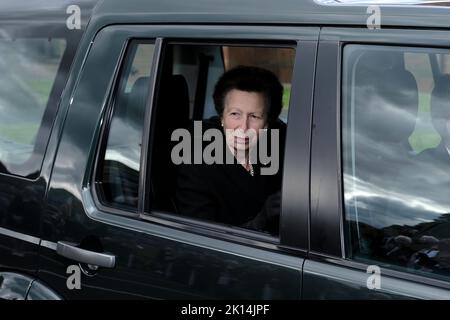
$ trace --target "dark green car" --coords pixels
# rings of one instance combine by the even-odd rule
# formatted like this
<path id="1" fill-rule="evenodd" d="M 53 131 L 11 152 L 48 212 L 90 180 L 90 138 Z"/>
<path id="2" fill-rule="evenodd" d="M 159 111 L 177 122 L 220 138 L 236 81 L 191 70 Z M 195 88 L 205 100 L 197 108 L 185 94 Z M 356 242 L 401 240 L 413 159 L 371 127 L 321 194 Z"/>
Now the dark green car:
<path id="1" fill-rule="evenodd" d="M 157 1 L 149 0 L 45 0 L 39 10 L 17 1 L 3 0 L 0 7 L 0 299 L 450 299 L 450 8 L 444 4 L 369 5 L 362 1 L 234 0 Z M 283 106 L 278 121 L 285 131 L 281 160 L 282 182 L 279 222 L 271 233 L 178 214 L 174 201 L 178 166 L 170 161 L 172 132 L 182 125 L 217 117 L 212 94 L 215 84 L 223 73 L 241 64 L 270 69 L 283 85 Z"/>

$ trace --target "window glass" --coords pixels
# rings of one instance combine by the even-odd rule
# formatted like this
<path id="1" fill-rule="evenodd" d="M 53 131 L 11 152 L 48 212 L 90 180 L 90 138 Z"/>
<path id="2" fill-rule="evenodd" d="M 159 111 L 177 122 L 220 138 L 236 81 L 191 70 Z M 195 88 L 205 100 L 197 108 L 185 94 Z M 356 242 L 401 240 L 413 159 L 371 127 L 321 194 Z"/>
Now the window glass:
<path id="1" fill-rule="evenodd" d="M 284 47 L 206 44 L 185 44 L 169 43 L 165 48 L 156 102 L 153 108 L 152 125 L 152 155 L 149 181 L 151 196 L 147 210 L 153 214 L 162 213 L 169 219 L 192 218 L 200 222 L 216 223 L 218 227 L 235 227 L 260 231 L 274 235 L 278 234 L 281 197 L 281 182 L 287 112 L 295 49 Z M 255 146 L 263 148 L 262 144 L 266 141 L 265 150 L 270 159 L 253 158 L 253 165 L 245 155 L 238 164 L 238 156 L 228 140 L 242 141 L 244 154 Z M 251 147 L 247 136 L 249 129 L 254 129 L 259 134 Z M 243 136 L 231 135 L 239 131 Z M 223 80 L 225 76 L 230 77 L 227 81 Z M 229 128 L 231 136 L 226 134 Z M 219 104 L 223 107 L 221 112 Z"/>
<path id="2" fill-rule="evenodd" d="M 9 38 L 0 36 L 0 110 L 1 114 L 0 121 L 0 164 L 4 172 L 12 171 L 11 166 L 19 166 L 29 160 L 34 151 L 39 130 L 46 110 L 62 57 L 65 51 L 66 43 L 65 39 L 49 38 Z"/>
<path id="3" fill-rule="evenodd" d="M 370 264 L 375 264 L 448 280 L 450 273 L 450 198 L 448 194 L 450 182 L 450 79 L 448 75 L 436 74 L 431 71 L 430 60 L 445 52 L 435 49 L 348 45 L 344 48 L 343 71 L 342 114 L 343 176 L 347 253 L 350 258 Z"/>
<path id="4" fill-rule="evenodd" d="M 129 46 L 120 77 L 108 133 L 106 147 L 103 154 L 97 180 L 99 188 L 101 201 L 107 205 L 133 211 L 137 210 L 141 149 L 146 101 L 148 93 L 150 74 L 154 48 L 154 43 L 143 43 L 134 41 Z"/>

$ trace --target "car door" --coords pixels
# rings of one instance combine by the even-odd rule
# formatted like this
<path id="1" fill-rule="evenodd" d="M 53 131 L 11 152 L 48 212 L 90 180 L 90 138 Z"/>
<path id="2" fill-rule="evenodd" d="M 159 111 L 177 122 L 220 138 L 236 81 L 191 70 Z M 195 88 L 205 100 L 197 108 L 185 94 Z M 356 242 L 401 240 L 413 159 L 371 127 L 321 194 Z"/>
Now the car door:
<path id="1" fill-rule="evenodd" d="M 318 64 L 315 95 L 311 177 L 311 228 L 310 255 L 304 266 L 303 297 L 311 299 L 444 299 L 450 298 L 448 264 L 448 225 L 447 196 L 443 196 L 448 179 L 434 150 L 444 138 L 439 137 L 433 116 L 437 101 L 446 102 L 434 88 L 439 87 L 440 77 L 449 72 L 444 66 L 448 58 L 448 42 L 446 32 L 425 30 L 379 29 L 323 28 L 318 53 Z"/>
<path id="2" fill-rule="evenodd" d="M 41 256 L 38 277 L 64 298 L 72 299 L 101 298 L 200 298 L 301 299 L 302 268 L 307 240 L 307 228 L 309 164 L 309 139 L 314 66 L 318 29 L 286 27 L 158 25 L 112 25 L 89 31 L 81 48 L 88 56 L 78 57 L 74 71 L 78 78 L 71 82 L 62 100 L 68 109 L 61 136 L 52 172 L 44 217 Z M 150 211 L 147 194 L 151 188 L 147 164 L 152 148 L 150 119 L 157 94 L 165 47 L 170 40 L 221 43 L 288 42 L 296 49 L 288 120 L 297 125 L 288 126 L 284 171 L 280 236 L 275 237 L 176 219 Z M 128 117 L 113 108 L 126 100 L 134 99 L 135 86 L 128 81 L 132 76 L 144 85 L 145 112 L 132 115 L 128 118 L 141 123 L 125 126 L 114 117 Z M 113 128 L 123 126 L 126 134 L 118 134 L 114 148 L 105 140 Z M 108 166 L 105 180 L 99 181 L 94 175 L 105 168 L 101 162 L 105 160 L 122 163 L 117 166 Z M 105 202 L 99 193 L 106 185 L 112 202 Z M 138 67 L 134 58 L 140 51 L 147 61 Z M 125 184 L 111 184 L 111 177 L 120 177 Z"/>

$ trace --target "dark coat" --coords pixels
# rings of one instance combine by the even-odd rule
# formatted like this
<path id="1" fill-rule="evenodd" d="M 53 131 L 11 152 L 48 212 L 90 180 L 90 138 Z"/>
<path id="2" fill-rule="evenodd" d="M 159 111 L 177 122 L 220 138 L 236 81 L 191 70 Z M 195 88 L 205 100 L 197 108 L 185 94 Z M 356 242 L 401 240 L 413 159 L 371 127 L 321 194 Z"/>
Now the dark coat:
<path id="1" fill-rule="evenodd" d="M 260 170 L 262 165 L 258 163 L 253 165 L 254 171 L 254 177 L 240 164 L 185 164 L 180 165 L 178 169 L 177 187 L 175 197 L 176 209 L 180 215 L 236 226 L 242 226 L 252 220 L 267 207 L 266 199 L 271 195 L 279 192 L 281 188 L 282 166 L 282 157 L 280 157 L 280 167 L 276 175 L 261 175 Z M 284 153 L 284 137 L 280 149 L 280 154 Z M 212 127 L 211 122 L 208 122 L 204 129 Z M 224 152 L 230 152 L 226 146 Z M 220 123 L 213 126 L 220 128 Z"/>

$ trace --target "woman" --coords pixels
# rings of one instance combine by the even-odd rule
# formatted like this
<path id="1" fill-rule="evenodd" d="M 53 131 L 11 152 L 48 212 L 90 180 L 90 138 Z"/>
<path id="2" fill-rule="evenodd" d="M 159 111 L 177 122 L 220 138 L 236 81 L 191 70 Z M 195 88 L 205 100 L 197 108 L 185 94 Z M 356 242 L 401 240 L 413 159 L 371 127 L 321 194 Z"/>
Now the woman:
<path id="1" fill-rule="evenodd" d="M 282 106 L 282 98 L 283 88 L 276 76 L 270 71 L 255 67 L 240 66 L 230 70 L 222 75 L 215 87 L 213 96 L 216 110 L 219 116 L 211 118 L 203 123 L 203 129 L 214 128 L 220 128 L 225 141 L 224 152 L 232 155 L 235 160 L 233 164 L 229 164 L 225 161 L 221 164 L 206 165 L 206 164 L 181 165 L 179 169 L 176 196 L 176 206 L 179 213 L 188 216 L 243 227 L 277 233 L 280 202 L 281 176 L 281 168 L 273 175 L 261 175 L 261 168 L 265 166 L 258 161 L 250 161 L 250 154 L 258 144 L 259 133 L 263 130 L 280 129 L 279 137 L 284 137 L 285 125 L 278 119 Z M 285 150 L 283 144 L 284 139 L 280 139 L 279 151 Z"/>

